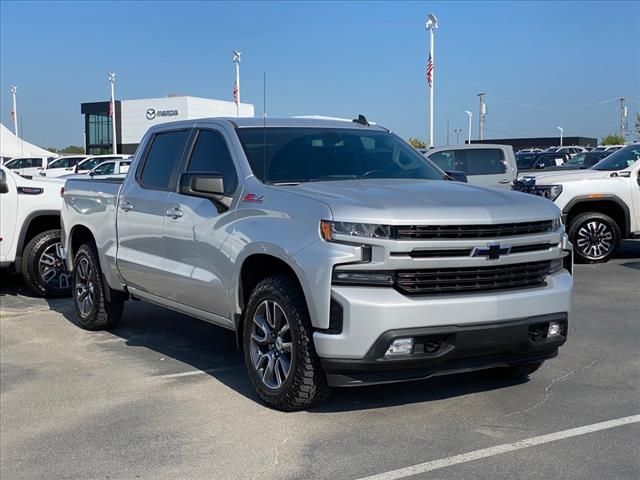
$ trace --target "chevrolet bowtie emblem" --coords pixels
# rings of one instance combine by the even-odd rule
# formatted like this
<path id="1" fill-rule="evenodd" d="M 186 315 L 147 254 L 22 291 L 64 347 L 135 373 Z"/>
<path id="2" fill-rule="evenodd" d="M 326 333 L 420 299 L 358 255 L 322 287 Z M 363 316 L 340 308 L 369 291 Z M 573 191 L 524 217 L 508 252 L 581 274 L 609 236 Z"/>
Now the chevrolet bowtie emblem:
<path id="1" fill-rule="evenodd" d="M 493 244 L 486 247 L 487 248 L 478 247 L 474 248 L 471 254 L 472 257 L 481 256 L 485 256 L 489 260 L 495 260 L 499 259 L 501 255 L 508 255 L 511 251 L 511 246 L 502 246 L 499 244 Z"/>

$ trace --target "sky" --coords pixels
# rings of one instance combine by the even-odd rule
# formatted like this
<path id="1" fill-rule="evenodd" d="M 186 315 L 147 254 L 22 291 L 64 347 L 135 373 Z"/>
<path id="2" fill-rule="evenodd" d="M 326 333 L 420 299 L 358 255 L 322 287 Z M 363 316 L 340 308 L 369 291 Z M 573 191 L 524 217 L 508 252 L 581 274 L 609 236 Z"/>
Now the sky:
<path id="1" fill-rule="evenodd" d="M 425 77 L 428 43 L 425 20 L 428 13 L 435 13 L 440 24 L 435 36 L 435 145 L 446 145 L 448 122 L 450 143 L 456 143 L 455 129 L 461 129 L 460 142 L 467 134 L 467 110 L 473 111 L 472 139 L 477 137 L 478 92 L 486 92 L 487 115 L 485 138 L 558 136 L 557 126 L 563 126 L 565 136 L 601 137 L 618 131 L 619 97 L 627 98 L 630 131 L 640 107 L 640 2 L 515 2 L 403 2 L 399 1 L 309 2 L 82 2 L 0 2 L 0 120 L 11 129 L 11 85 L 18 86 L 18 108 L 24 139 L 46 148 L 82 144 L 83 120 L 80 103 L 109 100 L 108 72 L 117 72 L 116 96 L 119 100 L 160 97 L 173 93 L 232 101 L 233 72 L 232 49 L 242 50 L 241 101 L 255 104 L 257 116 L 263 111 L 263 71 L 267 76 L 267 112 L 270 117 L 313 114 L 353 118 L 361 114 L 405 137 L 428 138 L 428 91 Z"/>

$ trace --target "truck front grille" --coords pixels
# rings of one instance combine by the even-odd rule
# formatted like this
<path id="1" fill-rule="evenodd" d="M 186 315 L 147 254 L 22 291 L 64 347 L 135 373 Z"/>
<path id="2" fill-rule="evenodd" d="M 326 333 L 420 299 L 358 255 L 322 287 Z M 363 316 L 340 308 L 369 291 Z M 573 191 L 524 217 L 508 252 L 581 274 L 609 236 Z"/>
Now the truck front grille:
<path id="1" fill-rule="evenodd" d="M 402 293 L 409 295 L 421 295 L 488 291 L 495 290 L 502 290 L 541 286 L 546 285 L 544 280 L 550 271 L 550 261 L 542 261 L 508 265 L 483 267 L 430 269 L 431 270 L 415 270 L 397 271 L 396 276 L 396 288 Z"/>
<path id="2" fill-rule="evenodd" d="M 553 223 L 550 219 L 549 221 L 542 221 L 488 225 L 464 225 L 442 226 L 415 226 L 417 225 L 395 227 L 396 234 L 396 238 L 402 240 L 445 239 L 465 239 L 488 238 L 505 237 L 527 235 L 551 232 L 553 227 Z"/>

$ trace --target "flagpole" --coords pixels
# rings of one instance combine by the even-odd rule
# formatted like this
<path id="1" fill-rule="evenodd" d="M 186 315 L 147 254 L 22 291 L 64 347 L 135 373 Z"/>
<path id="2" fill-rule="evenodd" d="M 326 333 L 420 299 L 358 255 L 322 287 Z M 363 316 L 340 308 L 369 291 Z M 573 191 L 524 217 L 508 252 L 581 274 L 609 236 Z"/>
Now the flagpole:
<path id="1" fill-rule="evenodd" d="M 16 99 L 17 88 L 16 86 L 12 86 L 11 85 L 10 90 L 12 94 L 13 106 L 13 111 L 12 109 L 13 114 L 14 132 L 17 138 L 18 136 L 19 138 L 18 123 L 18 119 Z"/>
<path id="2" fill-rule="evenodd" d="M 429 14 L 426 23 L 426 28 L 429 32 L 429 54 L 432 65 L 431 74 L 431 81 L 429 87 L 429 133 L 428 146 L 433 148 L 434 144 L 433 140 L 434 136 L 434 96 L 435 74 L 435 65 L 434 42 L 434 32 L 438 27 L 437 20 L 434 14 Z"/>
<path id="3" fill-rule="evenodd" d="M 240 58 L 241 52 L 234 50 L 234 58 L 233 60 L 235 64 L 236 70 L 236 78 L 235 82 L 236 86 L 236 92 L 237 92 L 234 96 L 234 100 L 236 104 L 236 109 L 237 117 L 239 117 L 239 107 L 241 99 L 240 96 L 240 69 L 239 65 L 241 60 Z"/>
<path id="4" fill-rule="evenodd" d="M 111 104 L 112 134 L 112 144 L 113 154 L 117 154 L 116 122 L 115 101 L 114 85 L 115 81 L 116 73 L 108 73 L 108 78 L 110 83 L 111 91 Z"/>

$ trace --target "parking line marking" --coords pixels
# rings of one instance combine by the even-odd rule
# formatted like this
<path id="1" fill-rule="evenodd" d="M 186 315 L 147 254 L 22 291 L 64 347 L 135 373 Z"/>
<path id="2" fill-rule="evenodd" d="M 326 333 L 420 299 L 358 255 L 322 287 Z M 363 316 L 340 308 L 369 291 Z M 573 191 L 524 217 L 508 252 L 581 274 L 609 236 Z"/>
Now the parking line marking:
<path id="1" fill-rule="evenodd" d="M 468 462 L 539 445 L 621 426 L 640 422 L 640 414 L 620 418 L 534 437 L 510 443 L 473 451 L 420 464 L 362 478 L 357 480 L 396 480 Z"/>
<path id="2" fill-rule="evenodd" d="M 237 366 L 230 366 L 201 370 L 196 370 L 170 374 L 156 376 L 156 378 L 168 379 L 184 377 L 205 374 L 222 372 L 232 370 L 241 369 L 245 367 L 242 364 Z"/>

